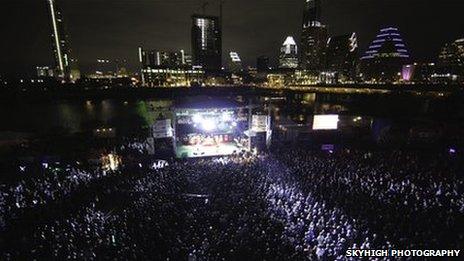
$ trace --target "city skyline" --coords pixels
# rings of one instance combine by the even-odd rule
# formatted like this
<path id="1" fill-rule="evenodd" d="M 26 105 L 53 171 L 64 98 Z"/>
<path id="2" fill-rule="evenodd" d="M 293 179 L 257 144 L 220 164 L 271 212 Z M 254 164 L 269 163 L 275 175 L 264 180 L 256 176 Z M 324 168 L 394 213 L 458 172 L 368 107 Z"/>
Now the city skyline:
<path id="1" fill-rule="evenodd" d="M 192 14 L 201 12 L 201 1 L 134 1 L 123 0 L 110 2 L 105 0 L 92 1 L 82 0 L 78 1 L 62 1 L 64 15 L 73 54 L 79 61 L 80 68 L 85 72 L 89 71 L 92 62 L 99 58 L 110 59 L 128 59 L 129 69 L 137 70 L 137 45 L 150 46 L 157 49 L 176 50 L 184 49 L 190 51 L 190 18 Z M 450 13 L 457 12 L 456 8 L 463 5 L 455 1 L 449 0 L 434 8 L 428 3 L 412 0 L 407 6 L 399 1 L 380 1 L 374 4 L 363 0 L 338 3 L 333 0 L 323 1 L 322 21 L 329 27 L 329 36 L 357 32 L 359 39 L 361 52 L 365 51 L 368 44 L 381 26 L 396 26 L 401 30 L 415 60 L 436 60 L 440 49 L 447 43 L 463 36 L 461 21 L 453 21 L 453 15 L 444 16 L 439 19 L 424 19 L 429 14 L 441 14 L 440 9 L 445 9 Z M 223 51 L 237 50 L 241 55 L 245 65 L 255 65 L 256 58 L 261 55 L 268 55 L 275 63 L 282 38 L 292 34 L 299 43 L 304 1 L 295 0 L 289 1 L 249 1 L 238 10 L 234 8 L 239 0 L 231 4 L 226 2 L 224 8 L 224 24 Z M 53 54 L 51 49 L 48 16 L 46 7 L 47 1 L 39 1 L 32 3 L 22 0 L 7 1 L 5 10 L 11 10 L 2 17 L 11 21 L 2 34 L 11 36 L 11 41 L 2 44 L 7 51 L 0 65 L 0 74 L 6 74 L 21 71 L 33 72 L 35 66 L 53 65 Z M 218 7 L 212 2 L 206 9 L 209 15 L 218 15 Z M 365 10 L 367 6 L 376 6 L 365 14 L 357 9 Z M 380 11 L 389 16 L 385 18 L 377 17 Z M 421 33 L 425 27 L 430 30 L 427 34 Z M 22 17 L 23 23 L 13 23 Z M 124 18 L 123 13 L 132 14 Z M 92 3 L 92 9 L 86 9 Z M 154 15 L 148 15 L 150 10 Z M 107 20 L 115 21 L 109 24 Z M 401 26 L 408 24 L 412 26 Z"/>
<path id="2" fill-rule="evenodd" d="M 60 7 L 57 5 L 55 0 L 47 0 L 49 5 L 49 10 L 50 18 L 52 26 L 52 39 L 53 37 L 52 46 L 55 60 L 55 64 L 57 71 L 58 76 L 63 77 L 69 73 L 70 61 L 71 58 L 69 52 L 69 48 L 67 40 L 67 35 L 65 31 L 63 26 L 64 22 L 63 15 Z"/>

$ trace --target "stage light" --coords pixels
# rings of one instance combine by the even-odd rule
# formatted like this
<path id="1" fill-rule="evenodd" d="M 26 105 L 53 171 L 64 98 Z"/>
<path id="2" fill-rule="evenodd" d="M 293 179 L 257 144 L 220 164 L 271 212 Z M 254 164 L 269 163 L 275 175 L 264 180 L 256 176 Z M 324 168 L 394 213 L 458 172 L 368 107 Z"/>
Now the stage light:
<path id="1" fill-rule="evenodd" d="M 225 121 L 230 121 L 232 119 L 230 114 L 226 112 L 225 111 L 222 115 L 222 120 Z"/>
<path id="2" fill-rule="evenodd" d="M 215 129 L 216 129 L 216 125 L 214 121 L 215 120 L 209 119 L 203 119 L 202 124 L 202 129 L 206 131 L 211 131 Z"/>
<path id="3" fill-rule="evenodd" d="M 109 154 L 107 155 L 103 155 L 101 158 L 102 164 L 102 168 L 106 170 L 110 170 L 114 171 L 118 169 L 120 165 L 120 159 L 117 155 L 113 154 Z"/>
<path id="4" fill-rule="evenodd" d="M 109 164 L 109 166 L 108 166 L 110 170 L 114 170 L 113 171 L 118 169 L 118 160 L 116 156 L 112 154 L 108 154 Z"/>
<path id="5" fill-rule="evenodd" d="M 225 129 L 227 126 L 225 122 L 220 121 L 217 125 L 217 128 L 220 129 Z"/>
<path id="6" fill-rule="evenodd" d="M 202 116 L 199 114 L 194 114 L 192 118 L 192 121 L 195 123 L 201 123 L 203 120 Z"/>

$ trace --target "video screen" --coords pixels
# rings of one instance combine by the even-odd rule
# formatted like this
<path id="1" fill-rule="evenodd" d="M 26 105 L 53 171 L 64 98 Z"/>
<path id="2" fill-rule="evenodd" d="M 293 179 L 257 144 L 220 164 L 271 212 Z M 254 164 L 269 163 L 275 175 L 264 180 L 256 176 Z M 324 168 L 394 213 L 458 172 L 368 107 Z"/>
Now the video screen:
<path id="1" fill-rule="evenodd" d="M 338 128 L 339 116 L 337 115 L 314 115 L 313 120 L 313 127 L 312 125 L 313 130 L 337 130 Z"/>

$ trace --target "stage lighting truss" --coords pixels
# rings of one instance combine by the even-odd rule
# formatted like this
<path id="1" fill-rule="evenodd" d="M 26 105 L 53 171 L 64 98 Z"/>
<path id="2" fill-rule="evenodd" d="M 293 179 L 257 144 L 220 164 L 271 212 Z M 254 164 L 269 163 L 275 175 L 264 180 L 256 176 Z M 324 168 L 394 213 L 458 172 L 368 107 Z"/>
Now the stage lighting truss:
<path id="1" fill-rule="evenodd" d="M 205 114 L 197 113 L 192 115 L 193 126 L 207 132 L 211 132 L 217 130 L 230 130 L 234 128 L 238 125 L 234 118 L 233 113 L 227 112 L 221 112 L 223 113 L 209 114 Z"/>

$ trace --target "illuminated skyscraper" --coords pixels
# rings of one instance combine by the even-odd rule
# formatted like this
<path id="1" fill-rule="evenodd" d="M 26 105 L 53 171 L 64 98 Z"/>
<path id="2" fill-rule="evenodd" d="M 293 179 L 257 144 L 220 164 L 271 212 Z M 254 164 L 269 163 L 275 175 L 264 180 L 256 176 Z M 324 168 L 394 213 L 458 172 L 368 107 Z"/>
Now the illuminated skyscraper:
<path id="1" fill-rule="evenodd" d="M 170 52 L 157 50 L 146 50 L 139 46 L 139 61 L 141 64 L 142 68 L 162 68 L 179 69 L 183 68 L 184 69 L 191 67 L 189 56 L 182 50 L 174 52 Z"/>
<path id="2" fill-rule="evenodd" d="M 298 48 L 294 39 L 292 36 L 288 36 L 284 42 L 281 48 L 279 59 L 279 67 L 283 69 L 294 69 L 298 67 Z"/>
<path id="3" fill-rule="evenodd" d="M 321 23 L 321 0 L 305 0 L 305 8 L 303 14 L 303 18 L 300 50 L 301 48 L 300 63 L 300 68 L 307 70 L 314 70 L 316 71 L 324 69 L 325 65 L 325 52 L 328 36 L 327 27 Z"/>
<path id="4" fill-rule="evenodd" d="M 363 57 L 361 57 L 362 60 L 366 60 L 378 58 L 410 58 L 409 52 L 406 48 L 405 44 L 398 29 L 396 28 L 391 27 L 387 28 L 381 29 L 379 33 L 376 37 L 371 44 Z"/>
<path id="5" fill-rule="evenodd" d="M 243 71 L 243 67 L 241 59 L 238 53 L 236 52 L 230 52 L 229 55 L 229 61 L 228 66 L 229 64 L 229 70 L 233 73 L 237 73 Z"/>
<path id="6" fill-rule="evenodd" d="M 141 68 L 141 78 L 143 86 L 160 87 L 188 86 L 194 82 L 200 82 L 200 77 L 201 79 L 205 71 L 197 69 L 192 69 L 192 66 L 190 56 L 182 50 L 175 52 L 170 52 L 155 50 L 146 50 L 139 46 L 138 51 L 139 60 Z"/>
<path id="7" fill-rule="evenodd" d="M 37 76 L 40 77 L 54 77 L 54 70 L 47 66 L 40 66 L 36 67 L 37 72 Z"/>
<path id="8" fill-rule="evenodd" d="M 222 64 L 222 33 L 221 29 L 220 18 L 216 16 L 194 15 L 192 17 L 192 30 L 191 34 L 192 38 L 192 44 L 193 66 L 202 66 L 202 68 L 209 72 L 217 72 L 221 70 Z"/>
<path id="9" fill-rule="evenodd" d="M 356 63 L 358 59 L 358 43 L 356 33 L 351 34 L 336 36 L 329 38 L 327 45 L 327 53 L 326 57 L 327 63 L 327 69 L 332 72 L 336 73 L 338 79 L 343 81 L 354 80 L 356 73 Z"/>
<path id="10" fill-rule="evenodd" d="M 451 43 L 445 45 L 442 49 L 439 55 L 439 60 L 440 64 L 448 66 L 451 66 L 464 67 L 464 37 L 463 39 L 459 39 Z"/>
<path id="11" fill-rule="evenodd" d="M 48 4 L 51 21 L 52 37 L 52 48 L 54 53 L 56 72 L 57 77 L 68 80 L 72 80 L 71 69 L 71 60 L 69 47 L 67 37 L 65 30 L 62 12 L 56 0 L 47 0 Z"/>
<path id="12" fill-rule="evenodd" d="M 438 61 L 438 66 L 441 68 L 440 73 L 442 77 L 453 78 L 460 77 L 459 81 L 464 82 L 464 38 L 461 39 L 458 39 L 451 43 L 446 44 L 441 50 L 439 54 Z"/>
<path id="13" fill-rule="evenodd" d="M 303 14 L 303 26 L 307 26 L 305 27 L 312 26 L 321 25 L 321 10 L 322 0 L 305 0 L 305 8 Z"/>
<path id="14" fill-rule="evenodd" d="M 363 76 L 365 80 L 373 80 L 390 82 L 398 80 L 400 78 L 403 65 L 410 63 L 410 55 L 406 46 L 398 29 L 393 27 L 386 28 L 382 28 L 365 53 L 361 58 L 361 61 Z"/>

